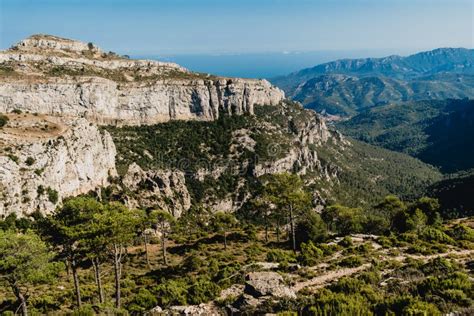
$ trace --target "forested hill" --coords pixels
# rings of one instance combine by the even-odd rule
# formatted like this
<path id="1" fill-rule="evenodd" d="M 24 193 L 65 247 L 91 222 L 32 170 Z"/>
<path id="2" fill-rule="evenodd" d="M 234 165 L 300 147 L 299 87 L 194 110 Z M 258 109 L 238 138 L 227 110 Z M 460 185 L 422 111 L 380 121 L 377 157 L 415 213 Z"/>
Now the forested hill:
<path id="1" fill-rule="evenodd" d="M 430 51 L 418 53 L 407 57 L 391 56 L 382 58 L 346 59 L 335 61 L 299 71 L 283 77 L 274 78 L 272 82 L 283 89 L 289 97 L 301 102 L 308 108 L 321 112 L 345 116 L 355 114 L 362 108 L 393 102 L 399 102 L 415 100 L 474 97 L 474 50 L 462 48 L 441 48 Z"/>
<path id="2" fill-rule="evenodd" d="M 474 168 L 474 162 L 472 158 L 474 154 L 474 100 L 446 100 L 444 101 L 429 101 L 411 102 L 400 104 L 393 104 L 372 108 L 348 120 L 338 124 L 338 128 L 344 133 L 366 142 L 392 150 L 406 153 L 418 158 L 425 162 L 436 166 L 445 172 L 452 172 Z"/>

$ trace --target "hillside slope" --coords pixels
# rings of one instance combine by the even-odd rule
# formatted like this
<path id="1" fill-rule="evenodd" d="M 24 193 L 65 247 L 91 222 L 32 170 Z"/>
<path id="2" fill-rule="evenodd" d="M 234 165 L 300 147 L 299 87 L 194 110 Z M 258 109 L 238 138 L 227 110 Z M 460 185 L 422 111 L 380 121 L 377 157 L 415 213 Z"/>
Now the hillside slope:
<path id="1" fill-rule="evenodd" d="M 411 102 L 400 104 L 393 104 L 372 108 L 348 120 L 338 124 L 338 128 L 345 134 L 378 146 L 412 155 L 428 163 L 439 167 L 446 172 L 453 172 L 473 168 L 474 146 L 474 100 L 446 100 L 444 101 L 429 101 Z"/>
<path id="2" fill-rule="evenodd" d="M 443 48 L 431 51 L 418 53 L 407 57 L 391 56 L 383 58 L 349 59 L 335 61 L 299 71 L 284 77 L 274 78 L 272 82 L 283 89 L 290 98 L 301 102 L 307 107 L 320 112 L 345 116 L 356 114 L 361 108 L 393 102 L 430 99 L 463 98 L 474 98 L 474 50 L 459 48 Z"/>
<path id="3" fill-rule="evenodd" d="M 440 174 L 433 168 L 411 157 L 341 137 L 338 132 L 330 131 L 325 124 L 314 112 L 301 108 L 297 103 L 285 102 L 278 107 L 264 106 L 258 108 L 253 116 L 222 117 L 215 122 L 171 122 L 152 126 L 134 127 L 111 127 L 106 129 L 111 133 L 118 149 L 118 172 L 125 175 L 130 165 L 137 163 L 146 170 L 158 168 L 172 169 L 185 173 L 186 183 L 194 204 L 203 204 L 219 210 L 235 210 L 243 206 L 248 199 L 261 188 L 260 177 L 274 173 L 295 172 L 301 175 L 312 193 L 316 204 L 339 202 L 356 206 L 372 204 L 387 194 L 396 194 L 410 199 L 422 194 L 425 188 L 440 178 Z"/>
<path id="4" fill-rule="evenodd" d="M 223 78 L 193 73 L 175 64 L 130 59 L 111 53 L 105 53 L 94 45 L 46 35 L 36 35 L 0 54 L 0 112 L 32 118 L 28 129 L 37 129 L 39 134 L 52 126 L 41 121 L 42 116 L 54 121 L 66 122 L 80 120 L 83 132 L 53 135 L 33 140 L 26 146 L 15 143 L 0 152 L 0 157 L 9 169 L 0 173 L 2 212 L 4 216 L 14 213 L 20 216 L 36 211 L 48 212 L 61 203 L 63 198 L 91 191 L 105 199 L 118 200 L 134 208 L 157 208 L 166 210 L 177 217 L 191 208 L 203 205 L 213 210 L 238 211 L 261 189 L 262 178 L 270 174 L 289 172 L 301 175 L 312 194 L 315 206 L 335 202 L 356 206 L 373 204 L 388 193 L 410 199 L 422 194 L 424 189 L 440 178 L 439 172 L 416 159 L 351 140 L 328 128 L 324 120 L 313 111 L 303 109 L 300 104 L 284 100 L 284 93 L 265 81 Z M 10 121 L 0 132 L 7 133 L 15 121 Z M 49 202 L 43 190 L 55 192 Z M 94 125 L 102 125 L 101 131 Z"/>

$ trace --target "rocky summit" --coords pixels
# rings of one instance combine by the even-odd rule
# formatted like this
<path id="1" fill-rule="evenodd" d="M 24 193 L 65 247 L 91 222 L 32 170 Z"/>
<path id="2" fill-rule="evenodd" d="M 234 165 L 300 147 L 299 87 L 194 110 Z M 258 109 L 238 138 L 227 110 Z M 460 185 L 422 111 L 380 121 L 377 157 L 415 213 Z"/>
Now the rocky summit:
<path id="1" fill-rule="evenodd" d="M 131 60 L 124 56 L 120 56 L 112 52 L 106 53 L 92 43 L 87 43 L 46 35 L 34 35 L 20 42 L 9 49 L 0 53 L 0 112 L 9 112 L 16 109 L 42 114 L 81 117 L 100 124 L 150 124 L 177 119 L 182 120 L 215 120 L 222 113 L 236 114 L 253 113 L 255 105 L 269 104 L 275 105 L 284 99 L 284 93 L 264 80 L 252 80 L 225 78 L 191 72 L 177 64 L 146 60 Z"/>

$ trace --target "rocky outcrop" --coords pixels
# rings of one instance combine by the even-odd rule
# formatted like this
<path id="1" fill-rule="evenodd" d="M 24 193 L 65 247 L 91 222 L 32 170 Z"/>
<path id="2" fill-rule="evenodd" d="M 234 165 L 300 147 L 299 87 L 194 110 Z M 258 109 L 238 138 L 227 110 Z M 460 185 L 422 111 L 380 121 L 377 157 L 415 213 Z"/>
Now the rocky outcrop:
<path id="1" fill-rule="evenodd" d="M 163 170 L 152 170 L 144 171 L 134 162 L 129 168 L 127 173 L 123 178 L 122 182 L 125 188 L 134 193 L 128 195 L 128 202 L 129 206 L 134 207 L 159 208 L 167 211 L 175 217 L 179 217 L 182 213 L 190 208 L 191 204 L 191 198 L 186 186 L 184 173 L 179 171 Z"/>
<path id="2" fill-rule="evenodd" d="M 10 120 L 7 126 L 0 130 L 0 218 L 14 212 L 20 217 L 38 210 L 44 213 L 53 211 L 63 198 L 78 195 L 108 184 L 108 178 L 116 175 L 115 163 L 116 149 L 111 137 L 108 133 L 100 131 L 84 119 L 59 119 L 42 116 L 26 115 L 10 115 Z"/>
<path id="3" fill-rule="evenodd" d="M 288 299 L 295 299 L 296 295 L 294 291 L 286 285 L 281 275 L 276 272 L 252 272 L 247 274 L 245 284 L 244 293 L 231 305 L 238 310 L 256 314 L 259 306 L 270 300 L 281 299 L 283 298 Z"/>
<path id="4" fill-rule="evenodd" d="M 114 54 L 105 54 L 93 45 L 49 36 L 34 36 L 21 42 L 10 50 L 0 53 L 0 68 L 9 70 L 0 72 L 4 80 L 0 81 L 0 112 L 9 112 L 16 109 L 43 114 L 82 117 L 100 124 L 125 124 L 130 125 L 151 124 L 173 120 L 216 120 L 222 112 L 232 114 L 253 113 L 255 106 L 262 104 L 276 105 L 284 99 L 284 93 L 264 80 L 253 80 L 222 78 L 193 73 L 175 64 L 141 60 L 130 60 Z"/>
<path id="5" fill-rule="evenodd" d="M 21 41 L 12 47 L 12 50 L 30 51 L 35 49 L 42 50 L 49 50 L 58 51 L 73 52 L 80 53 L 84 51 L 95 50 L 93 51 L 100 52 L 93 44 L 88 44 L 81 42 L 49 35 L 34 35 Z"/>
<path id="6" fill-rule="evenodd" d="M 306 116 L 304 120 L 294 118 L 289 121 L 289 128 L 293 136 L 292 144 L 296 145 L 283 155 L 281 155 L 284 149 L 278 143 L 270 144 L 267 149 L 268 153 L 275 157 L 283 157 L 267 160 L 256 165 L 253 174 L 257 177 L 267 174 L 273 174 L 287 172 L 294 172 L 303 175 L 316 170 L 322 179 L 330 180 L 334 175 L 321 162 L 318 156 L 317 147 L 325 144 L 330 139 L 335 142 L 346 142 L 342 135 L 338 135 L 339 138 L 332 136 L 336 133 L 331 133 L 327 127 L 325 121 L 314 112 L 305 111 Z"/>
<path id="7" fill-rule="evenodd" d="M 203 304 L 195 305 L 177 306 L 173 306 L 161 312 L 161 315 L 165 315 L 174 316 L 178 315 L 187 316 L 223 316 L 228 314 L 225 311 L 218 307 L 214 304 L 208 303 L 209 304 L 201 303 Z M 156 316 L 156 311 L 155 314 Z"/>
<path id="8" fill-rule="evenodd" d="M 252 272 L 247 274 L 244 292 L 245 293 L 257 298 L 264 296 L 283 297 L 292 298 L 296 298 L 296 294 L 288 287 L 285 284 L 282 276 L 276 272 Z"/>

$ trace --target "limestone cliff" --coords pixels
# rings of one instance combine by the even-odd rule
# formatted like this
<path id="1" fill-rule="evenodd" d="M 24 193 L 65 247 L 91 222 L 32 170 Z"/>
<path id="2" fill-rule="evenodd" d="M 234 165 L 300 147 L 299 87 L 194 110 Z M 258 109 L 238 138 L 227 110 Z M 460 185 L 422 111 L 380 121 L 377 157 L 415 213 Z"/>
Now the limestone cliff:
<path id="1" fill-rule="evenodd" d="M 182 120 L 213 120 L 218 118 L 221 112 L 232 114 L 253 113 L 256 105 L 277 105 L 284 97 L 284 93 L 264 80 L 255 80 L 222 78 L 204 74 L 193 73 L 175 64 L 144 60 L 131 60 L 112 53 L 106 53 L 93 45 L 46 35 L 37 35 L 24 40 L 10 49 L 0 53 L 0 112 L 9 112 L 15 109 L 50 115 L 83 117 L 100 124 L 120 124 L 129 125 L 150 124 L 177 119 Z"/>
<path id="2" fill-rule="evenodd" d="M 122 179 L 123 187 L 134 194 L 127 194 L 127 204 L 131 207 L 140 207 L 161 209 L 166 210 L 175 217 L 179 217 L 183 212 L 188 210 L 191 206 L 191 198 L 186 186 L 184 173 L 179 171 L 165 170 L 153 170 L 143 171 L 135 162 L 129 166 L 127 173 Z"/>
<path id="3" fill-rule="evenodd" d="M 111 137 L 107 132 L 102 132 L 84 119 L 64 119 L 42 115 L 20 114 L 9 114 L 10 119 L 7 125 L 0 130 L 0 218 L 12 213 L 22 216 L 38 210 L 44 213 L 51 212 L 66 197 L 78 195 L 108 184 L 109 177 L 116 175 L 115 163 L 116 149 Z"/>

